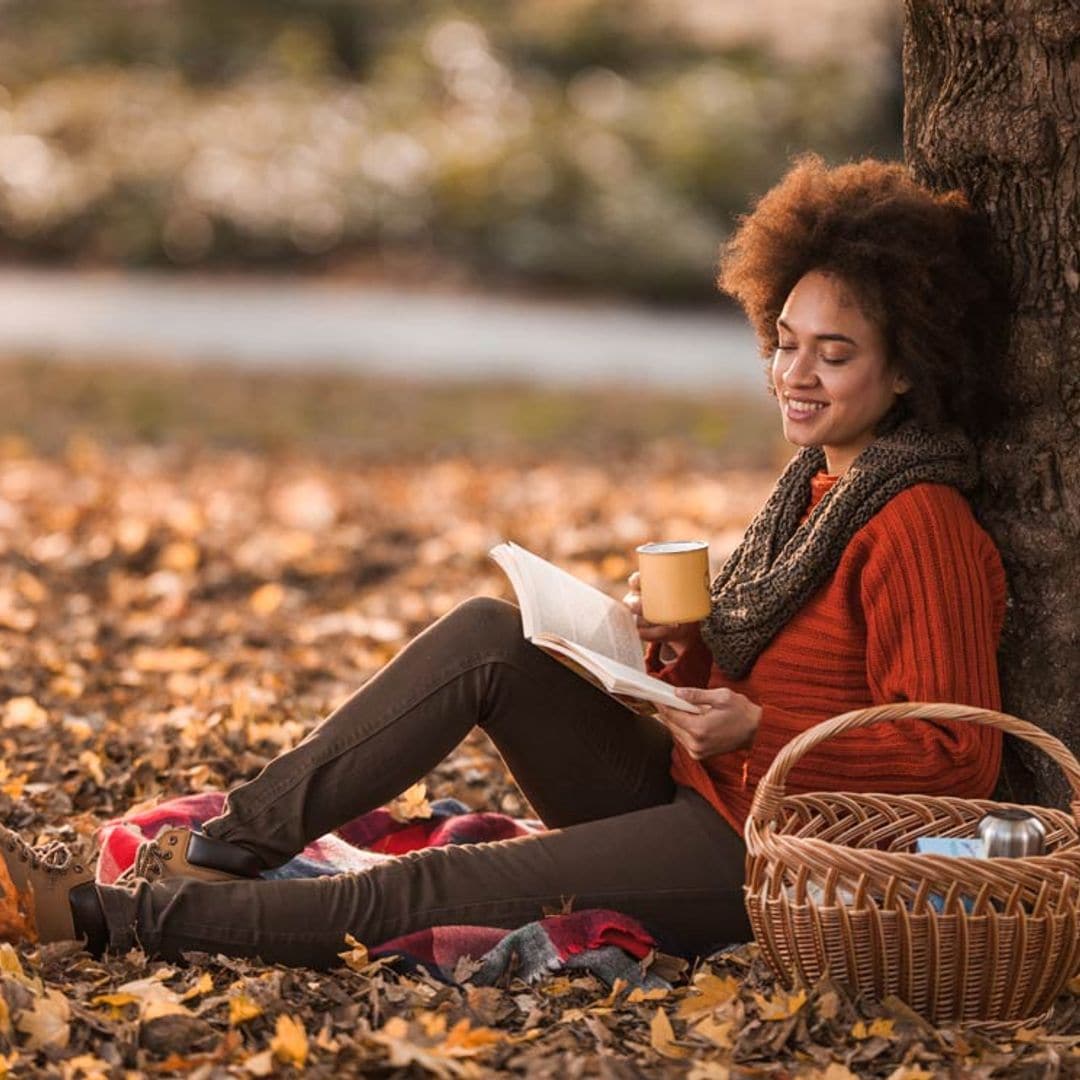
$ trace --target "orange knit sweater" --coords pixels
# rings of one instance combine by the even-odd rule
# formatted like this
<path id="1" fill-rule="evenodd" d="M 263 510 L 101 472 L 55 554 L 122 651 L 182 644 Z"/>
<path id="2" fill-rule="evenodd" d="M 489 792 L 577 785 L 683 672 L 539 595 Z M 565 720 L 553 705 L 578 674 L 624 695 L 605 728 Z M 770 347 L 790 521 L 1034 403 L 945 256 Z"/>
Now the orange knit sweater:
<path id="1" fill-rule="evenodd" d="M 744 679 L 728 679 L 715 665 L 700 639 L 667 667 L 659 665 L 656 646 L 649 651 L 649 668 L 675 685 L 729 687 L 763 707 L 760 724 L 750 748 L 697 761 L 676 742 L 671 771 L 677 783 L 696 789 L 741 833 L 758 782 L 781 747 L 799 733 L 834 715 L 874 704 L 902 701 L 953 702 L 1000 709 L 996 655 L 1006 604 L 1005 575 L 998 552 L 959 491 L 947 485 L 919 483 L 894 496 L 851 540 L 832 576 L 770 642 Z M 787 790 L 796 793 L 817 790 L 905 792 L 987 798 L 995 785 L 1000 767 L 1001 739 L 998 731 L 959 722 L 907 719 L 871 726 L 830 739 L 803 757 L 788 776 Z M 813 478 L 808 514 L 838 478 L 822 472 Z"/>

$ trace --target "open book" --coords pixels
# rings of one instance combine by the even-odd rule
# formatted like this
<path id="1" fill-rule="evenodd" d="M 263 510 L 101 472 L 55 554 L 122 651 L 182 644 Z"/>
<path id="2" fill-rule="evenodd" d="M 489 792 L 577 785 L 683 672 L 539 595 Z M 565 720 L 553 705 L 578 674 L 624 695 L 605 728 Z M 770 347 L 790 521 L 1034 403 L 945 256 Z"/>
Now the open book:
<path id="1" fill-rule="evenodd" d="M 508 541 L 493 548 L 489 554 L 508 576 L 516 594 L 526 638 L 636 711 L 651 712 L 651 708 L 637 708 L 635 702 L 661 703 L 686 712 L 698 712 L 697 707 L 677 697 L 672 686 L 648 674 L 633 615 L 626 606 L 520 546 Z"/>

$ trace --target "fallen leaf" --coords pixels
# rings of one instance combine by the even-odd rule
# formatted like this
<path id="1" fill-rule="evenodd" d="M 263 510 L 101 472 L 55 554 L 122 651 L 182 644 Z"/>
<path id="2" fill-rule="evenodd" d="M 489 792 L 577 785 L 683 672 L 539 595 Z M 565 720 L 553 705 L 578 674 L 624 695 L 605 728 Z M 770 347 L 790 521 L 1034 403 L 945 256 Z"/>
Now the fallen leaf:
<path id="1" fill-rule="evenodd" d="M 101 758 L 94 750 L 86 749 L 79 754 L 78 761 L 80 765 L 91 777 L 98 786 L 102 787 L 106 786 L 106 779 L 102 764 Z"/>
<path id="2" fill-rule="evenodd" d="M 286 1014 L 278 1015 L 275 1027 L 275 1034 L 270 1043 L 270 1049 L 276 1059 L 284 1063 L 292 1064 L 302 1069 L 306 1063 L 309 1051 L 308 1039 L 302 1021 Z"/>
<path id="3" fill-rule="evenodd" d="M 427 790 L 425 781 L 421 781 L 409 787 L 388 806 L 389 813 L 394 820 L 402 823 L 417 819 L 426 819 L 432 816 L 433 810 L 427 798 Z"/>
<path id="4" fill-rule="evenodd" d="M 246 1072 L 255 1077 L 263 1077 L 270 1076 L 276 1069 L 273 1051 L 268 1049 L 252 1055 L 244 1061 L 243 1066 Z"/>
<path id="5" fill-rule="evenodd" d="M 263 1014 L 263 1008 L 248 995 L 242 992 L 231 995 L 228 999 L 229 1009 L 229 1024 L 234 1027 Z"/>
<path id="6" fill-rule="evenodd" d="M 816 1069 L 807 1075 L 807 1080 L 861 1080 L 861 1078 L 849 1070 L 844 1064 L 833 1061 L 824 1070 Z"/>
<path id="7" fill-rule="evenodd" d="M 8 700 L 4 708 L 2 726 L 7 729 L 19 729 L 40 730 L 46 727 L 48 723 L 48 713 L 31 696 L 18 696 Z"/>
<path id="8" fill-rule="evenodd" d="M 499 1032 L 487 1026 L 472 1027 L 468 1018 L 462 1018 L 450 1030 L 438 1048 L 439 1052 L 455 1057 L 473 1056 L 502 1041 L 505 1037 Z"/>
<path id="9" fill-rule="evenodd" d="M 195 983 L 180 996 L 180 1001 L 185 1002 L 212 992 L 214 988 L 214 983 L 213 978 L 208 972 L 204 972 L 199 977 Z"/>
<path id="10" fill-rule="evenodd" d="M 112 1073 L 112 1067 L 105 1061 L 91 1054 L 83 1054 L 65 1060 L 60 1064 L 63 1080 L 109 1080 Z"/>
<path id="11" fill-rule="evenodd" d="M 190 646 L 181 646 L 170 648 L 161 648 L 143 647 L 136 650 L 132 658 L 132 665 L 138 671 L 150 673 L 165 673 L 191 671 L 203 668 L 209 661 L 207 654 L 201 650 Z"/>
<path id="12" fill-rule="evenodd" d="M 33 895 L 19 893 L 9 873 L 5 859 L 0 858 L 0 939 L 4 940 L 0 948 L 0 970 L 9 970 L 13 974 L 22 974 L 21 966 L 10 942 L 36 942 L 37 936 L 34 921 Z M 11 970 L 7 965 L 14 965 Z"/>
<path id="13" fill-rule="evenodd" d="M 733 1031 L 735 1027 L 735 1022 L 731 1020 L 719 1021 L 710 1016 L 705 1016 L 692 1027 L 693 1034 L 706 1038 L 719 1048 L 727 1050 L 734 1047 Z"/>
<path id="14" fill-rule="evenodd" d="M 775 1021 L 788 1019 L 801 1009 L 806 1002 L 807 995 L 805 990 L 800 990 L 794 994 L 788 994 L 779 990 L 776 995 L 770 999 L 765 998 L 762 994 L 756 992 L 752 995 L 759 1007 L 761 1020 Z"/>
<path id="15" fill-rule="evenodd" d="M 691 1052 L 688 1048 L 680 1046 L 674 1044 L 675 1035 L 670 1021 L 663 1009 L 658 1008 L 650 1023 L 650 1042 L 653 1049 L 662 1056 L 674 1059 L 684 1059 L 690 1056 Z"/>
<path id="16" fill-rule="evenodd" d="M 347 933 L 345 937 L 345 943 L 350 947 L 345 951 L 337 954 L 352 971 L 363 972 L 370 964 L 370 959 L 367 947 L 360 942 L 352 935 Z"/>
<path id="17" fill-rule="evenodd" d="M 719 977 L 711 973 L 695 976 L 692 995 L 681 1001 L 675 1015 L 681 1019 L 692 1019 L 728 1002 L 739 994 L 739 983 L 731 976 Z"/>
<path id="18" fill-rule="evenodd" d="M 15 1020 L 15 1028 L 28 1038 L 24 1046 L 30 1050 L 40 1050 L 46 1047 L 62 1049 L 67 1046 L 70 1038 L 70 1004 L 62 992 L 47 987 L 40 995 L 35 996 L 32 1007 L 19 1013 Z"/>
<path id="19" fill-rule="evenodd" d="M 852 1025 L 851 1032 L 852 1037 L 858 1040 L 863 1040 L 873 1037 L 892 1038 L 895 1022 L 892 1018 L 878 1018 L 872 1020 L 869 1025 L 860 1019 Z"/>
<path id="20" fill-rule="evenodd" d="M 706 1061 L 693 1064 L 685 1080 L 730 1080 L 730 1070 L 728 1066 L 716 1061 Z"/>
<path id="21" fill-rule="evenodd" d="M 285 590 L 279 583 L 267 583 L 256 589 L 249 598 L 249 606 L 256 615 L 266 617 L 277 611 L 281 606 L 285 597 Z"/>

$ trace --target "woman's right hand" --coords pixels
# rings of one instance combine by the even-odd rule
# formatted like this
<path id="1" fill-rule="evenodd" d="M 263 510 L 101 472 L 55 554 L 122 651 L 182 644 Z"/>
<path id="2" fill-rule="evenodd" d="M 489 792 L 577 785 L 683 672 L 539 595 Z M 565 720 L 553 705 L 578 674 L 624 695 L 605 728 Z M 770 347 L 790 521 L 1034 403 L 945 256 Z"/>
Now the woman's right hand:
<path id="1" fill-rule="evenodd" d="M 669 661 L 678 657 L 699 635 L 699 622 L 693 622 L 678 624 L 658 624 L 647 621 L 641 613 L 640 574 L 635 570 L 628 579 L 629 590 L 623 598 L 623 602 L 635 616 L 638 635 L 642 641 L 647 643 L 660 642 L 669 647 L 661 658 Z"/>

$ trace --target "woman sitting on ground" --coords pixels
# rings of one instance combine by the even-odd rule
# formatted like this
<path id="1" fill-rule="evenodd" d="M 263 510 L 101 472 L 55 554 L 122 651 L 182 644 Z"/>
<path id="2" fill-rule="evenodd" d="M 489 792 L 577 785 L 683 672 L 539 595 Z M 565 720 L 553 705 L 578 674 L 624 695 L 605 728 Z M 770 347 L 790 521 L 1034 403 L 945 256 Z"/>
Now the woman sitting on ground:
<path id="1" fill-rule="evenodd" d="M 0 850 L 17 891 L 32 892 L 38 939 L 85 938 L 91 951 L 133 947 L 170 959 L 191 948 L 308 966 L 334 966 L 348 933 L 370 945 L 437 924 L 473 924 L 514 929 L 571 896 L 576 908 L 613 908 L 639 919 L 667 950 L 697 956 L 750 936 L 743 904 L 743 824 L 759 779 L 787 740 L 832 715 L 881 702 L 943 701 L 1000 708 L 996 653 L 1005 607 L 1005 581 L 999 555 L 963 497 L 978 481 L 970 434 L 994 388 L 1000 305 L 976 218 L 958 194 L 935 195 L 915 184 L 900 165 L 867 161 L 830 170 L 812 156 L 801 160 L 742 222 L 723 255 L 719 285 L 742 302 L 771 361 L 769 379 L 787 439 L 799 448 L 713 586 L 713 608 L 704 623 L 665 628 L 638 621 L 651 666 L 701 710 L 695 714 L 662 709 L 657 720 L 634 714 L 524 640 L 516 607 L 495 599 L 471 599 L 432 625 L 300 743 L 229 794 L 224 812 L 197 833 L 173 829 L 141 848 L 134 887 L 95 886 L 82 864 L 36 853 L 8 829 L 0 833 Z M 436 766 L 477 724 L 487 733 L 549 832 L 500 842 L 424 849 L 356 874 L 301 880 L 261 880 L 259 871 L 284 864 L 310 841 L 393 798 Z M 914 718 L 849 732 L 808 753 L 788 779 L 789 790 L 833 789 L 988 797 L 996 783 L 1001 735 L 990 728 Z"/>

